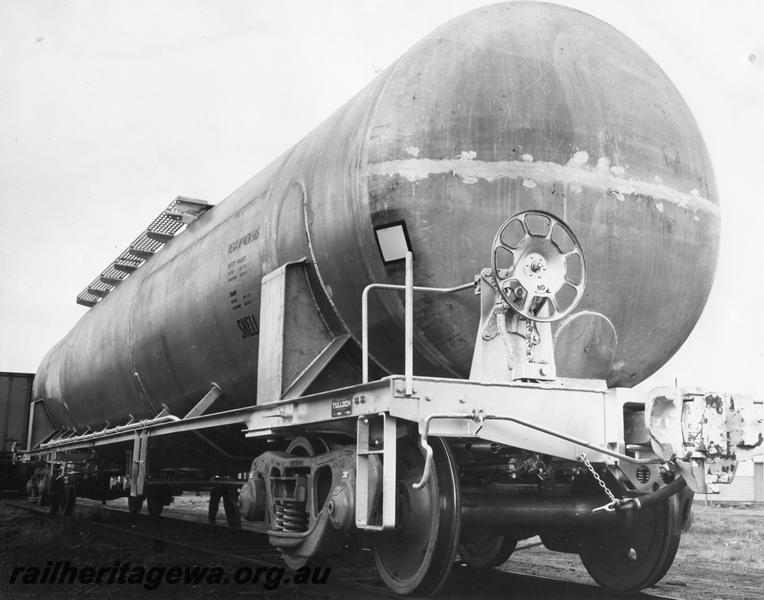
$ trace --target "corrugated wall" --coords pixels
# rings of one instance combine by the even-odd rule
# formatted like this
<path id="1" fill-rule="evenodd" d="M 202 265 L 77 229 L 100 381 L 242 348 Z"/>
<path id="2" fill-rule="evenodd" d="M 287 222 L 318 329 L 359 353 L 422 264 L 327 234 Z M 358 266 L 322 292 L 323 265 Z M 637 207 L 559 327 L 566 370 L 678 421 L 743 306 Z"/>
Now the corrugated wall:
<path id="1" fill-rule="evenodd" d="M 764 464 L 758 456 L 753 463 L 741 463 L 738 469 L 738 473 L 735 478 L 732 484 L 727 485 L 719 484 L 716 486 L 719 490 L 719 494 L 707 494 L 707 500 L 715 502 L 764 502 Z M 699 500 L 703 499 L 703 496 L 698 496 Z"/>
<path id="2" fill-rule="evenodd" d="M 27 434 L 29 407 L 33 374 L 0 372 L 0 452 L 10 452 L 15 441 L 24 444 Z"/>
<path id="3" fill-rule="evenodd" d="M 716 502 L 753 502 L 754 498 L 754 476 L 737 476 L 731 485 L 718 485 L 720 494 L 709 494 L 709 500 Z"/>

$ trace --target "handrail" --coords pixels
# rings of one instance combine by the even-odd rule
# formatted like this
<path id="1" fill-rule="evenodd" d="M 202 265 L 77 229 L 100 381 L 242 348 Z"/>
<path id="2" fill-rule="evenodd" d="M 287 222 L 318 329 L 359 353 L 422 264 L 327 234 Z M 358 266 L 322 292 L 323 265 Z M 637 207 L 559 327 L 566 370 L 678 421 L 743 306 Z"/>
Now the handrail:
<path id="1" fill-rule="evenodd" d="M 39 444 L 39 450 L 46 450 L 51 448 L 79 443 L 107 437 L 111 437 L 124 432 L 140 430 L 164 423 L 181 421 L 179 417 L 172 415 L 164 415 L 149 419 L 145 419 L 140 421 L 117 426 L 110 428 L 107 427 L 99 431 L 86 434 L 72 436 L 62 439 L 54 439 L 49 442 Z"/>
<path id="2" fill-rule="evenodd" d="M 413 395 L 413 292 L 424 292 L 440 294 L 447 294 L 475 287 L 473 282 L 449 288 L 441 288 L 417 286 L 413 286 L 413 252 L 407 251 L 405 261 L 406 268 L 405 279 L 405 285 L 391 284 L 370 284 L 365 287 L 362 294 L 362 383 L 368 383 L 369 379 L 368 365 L 369 357 L 368 318 L 368 298 L 369 292 L 376 289 L 383 290 L 403 290 L 405 294 L 405 369 L 404 373 L 405 379 L 405 395 L 409 396 Z"/>

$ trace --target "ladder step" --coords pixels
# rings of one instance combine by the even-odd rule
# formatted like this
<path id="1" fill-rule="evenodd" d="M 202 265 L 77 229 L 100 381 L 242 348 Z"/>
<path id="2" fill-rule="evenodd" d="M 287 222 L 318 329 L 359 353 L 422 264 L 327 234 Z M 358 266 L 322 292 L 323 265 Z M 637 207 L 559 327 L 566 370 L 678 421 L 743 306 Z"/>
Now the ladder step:
<path id="1" fill-rule="evenodd" d="M 161 231 L 157 231 L 147 230 L 146 235 L 149 239 L 163 243 L 163 244 L 167 242 L 171 239 L 175 237 L 173 233 L 166 233 Z"/>
<path id="2" fill-rule="evenodd" d="M 112 265 L 100 274 L 99 279 L 102 283 L 112 286 L 117 286 L 127 277 L 127 273 L 124 272 L 117 269 Z"/>
<path id="3" fill-rule="evenodd" d="M 175 210 L 168 210 L 164 212 L 164 215 L 171 219 L 175 221 L 179 221 L 185 224 L 188 224 L 192 222 L 197 218 L 184 212 Z"/>
<path id="4" fill-rule="evenodd" d="M 115 287 L 119 285 L 123 281 L 124 277 L 123 278 L 113 277 L 102 274 L 99 277 L 99 281 L 107 285 Z"/>
<path id="5" fill-rule="evenodd" d="M 155 250 L 142 249 L 130 246 L 129 250 L 130 254 L 140 258 L 147 259 L 151 257 L 155 254 Z"/>
<path id="6" fill-rule="evenodd" d="M 77 304 L 90 308 L 94 306 L 98 303 L 98 300 L 88 299 L 85 298 L 82 293 L 78 295 L 76 300 Z"/>
<path id="7" fill-rule="evenodd" d="M 195 211 L 200 214 L 213 207 L 212 205 L 206 201 L 182 196 L 177 196 L 174 202 L 176 209 L 185 212 Z"/>
<path id="8" fill-rule="evenodd" d="M 123 281 L 189 225 L 213 206 L 205 201 L 179 196 L 174 199 L 124 251 L 91 283 L 76 298 L 77 303 L 90 308 L 111 292 Z"/>
<path id="9" fill-rule="evenodd" d="M 129 263 L 122 260 L 118 260 L 113 263 L 114 269 L 129 274 L 135 271 L 138 267 L 142 261 L 137 261 Z"/>
<path id="10" fill-rule="evenodd" d="M 88 287 L 87 289 L 88 293 L 89 293 L 96 296 L 104 297 L 112 290 L 108 289 L 100 289 L 92 287 Z"/>

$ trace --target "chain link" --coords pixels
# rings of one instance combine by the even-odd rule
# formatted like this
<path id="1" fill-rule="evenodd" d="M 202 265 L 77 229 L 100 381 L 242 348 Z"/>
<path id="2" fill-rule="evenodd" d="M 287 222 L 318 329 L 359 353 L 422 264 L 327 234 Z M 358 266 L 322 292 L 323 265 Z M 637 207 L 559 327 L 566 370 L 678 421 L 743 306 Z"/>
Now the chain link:
<path id="1" fill-rule="evenodd" d="M 595 510 L 603 509 L 608 511 L 612 510 L 619 505 L 622 501 L 616 498 L 604 481 L 596 471 L 593 466 L 587 458 L 585 454 L 581 454 L 579 457 L 583 462 L 604 492 L 605 492 L 611 501 L 608 505 Z"/>
<path id="2" fill-rule="evenodd" d="M 507 329 L 505 312 L 509 308 L 503 303 L 499 303 L 495 311 L 496 325 L 503 342 L 506 351 L 507 365 L 508 370 L 514 370 L 514 362 L 510 338 Z"/>
<path id="3" fill-rule="evenodd" d="M 494 312 L 495 316 L 496 328 L 501 337 L 506 351 L 507 359 L 507 367 L 510 371 L 514 369 L 514 363 L 513 354 L 510 337 L 507 327 L 507 322 L 506 313 L 510 308 L 504 303 L 498 301 Z M 540 335 L 536 326 L 536 323 L 531 320 L 519 317 L 520 322 L 524 321 L 526 326 L 525 340 L 526 342 L 526 357 L 528 363 L 534 363 L 534 349 L 540 342 Z"/>
<path id="4" fill-rule="evenodd" d="M 528 319 L 524 319 L 526 323 L 526 354 L 528 363 L 534 363 L 534 347 L 540 343 L 540 337 L 535 322 Z"/>

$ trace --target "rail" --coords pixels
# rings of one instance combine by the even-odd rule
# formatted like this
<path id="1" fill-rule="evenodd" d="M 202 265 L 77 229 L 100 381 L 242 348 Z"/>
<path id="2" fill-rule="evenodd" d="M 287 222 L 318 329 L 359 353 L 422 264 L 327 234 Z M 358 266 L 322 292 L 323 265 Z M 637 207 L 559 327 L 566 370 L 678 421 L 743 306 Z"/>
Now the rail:
<path id="1" fill-rule="evenodd" d="M 409 396 L 413 395 L 413 292 L 420 292 L 443 294 L 447 294 L 475 287 L 473 282 L 449 288 L 422 287 L 413 285 L 413 253 L 408 251 L 405 258 L 405 285 L 391 284 L 371 284 L 365 287 L 362 294 L 362 383 L 369 383 L 369 346 L 368 323 L 368 295 L 373 290 L 393 290 L 405 292 L 404 306 L 405 312 L 404 318 L 405 322 L 405 366 L 404 370 L 405 386 L 405 395 Z"/>

